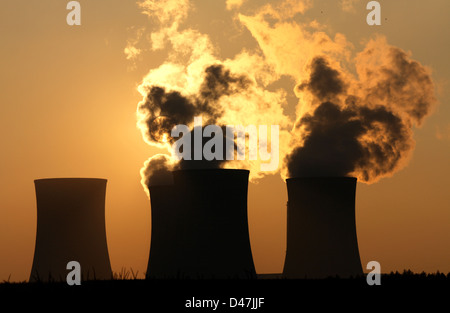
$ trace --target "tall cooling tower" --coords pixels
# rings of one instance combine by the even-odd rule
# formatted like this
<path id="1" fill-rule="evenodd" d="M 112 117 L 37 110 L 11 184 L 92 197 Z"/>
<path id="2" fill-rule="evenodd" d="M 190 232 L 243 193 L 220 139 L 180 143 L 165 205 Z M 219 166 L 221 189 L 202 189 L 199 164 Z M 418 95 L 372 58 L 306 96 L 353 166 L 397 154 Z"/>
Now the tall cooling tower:
<path id="1" fill-rule="evenodd" d="M 256 278 L 256 274 L 252 256 L 249 234 L 247 213 L 248 171 L 244 170 L 218 169 L 206 170 L 181 170 L 173 172 L 174 186 L 149 186 L 150 192 L 152 216 L 152 232 L 150 253 L 147 274 L 147 278 L 234 279 Z"/>
<path id="2" fill-rule="evenodd" d="M 179 265 L 183 260 L 182 255 L 180 252 L 182 241 L 180 214 L 180 211 L 176 203 L 178 195 L 175 192 L 174 186 L 158 185 L 149 187 L 151 204 L 151 219 L 152 223 L 151 230 L 151 238 L 150 253 L 147 270 L 146 278 L 176 278 L 179 274 Z"/>
<path id="3" fill-rule="evenodd" d="M 283 275 L 287 278 L 325 278 L 331 276 L 345 278 L 363 275 L 357 240 L 355 216 L 355 202 L 356 178 L 348 177 L 319 177 L 305 178 L 287 178 L 288 201 L 287 214 L 287 247 Z"/>
<path id="4" fill-rule="evenodd" d="M 112 279 L 112 274 L 107 245 L 105 223 L 105 209 L 106 179 L 72 178 L 56 178 L 54 179 L 43 179 L 35 180 L 35 185 L 37 205 L 37 231 L 34 258 L 30 277 L 30 281 L 65 281 L 67 274 L 71 271 L 66 269 L 67 263 L 71 261 L 76 261 L 80 263 L 82 280 L 103 279 Z"/>

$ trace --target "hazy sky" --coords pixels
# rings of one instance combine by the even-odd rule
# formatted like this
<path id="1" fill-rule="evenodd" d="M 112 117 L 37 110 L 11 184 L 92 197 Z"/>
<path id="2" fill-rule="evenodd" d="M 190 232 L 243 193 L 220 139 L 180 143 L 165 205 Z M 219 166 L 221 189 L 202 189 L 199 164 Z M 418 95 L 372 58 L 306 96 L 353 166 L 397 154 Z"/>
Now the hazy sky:
<path id="1" fill-rule="evenodd" d="M 108 179 L 106 206 L 106 223 L 109 252 L 113 270 L 118 271 L 123 267 L 144 273 L 146 269 L 150 242 L 150 203 L 140 183 L 140 169 L 148 158 L 163 151 L 145 143 L 136 124 L 136 108 L 142 96 L 137 89 L 149 71 L 177 58 L 170 44 L 155 50 L 155 43 L 150 36 L 161 28 L 160 23 L 144 14 L 135 1 L 105 0 L 81 0 L 81 26 L 67 26 L 67 1 L 55 0 L 27 1 L 2 1 L 0 11 L 1 59 L 0 87 L 0 280 L 22 281 L 28 279 L 31 268 L 36 234 L 36 205 L 33 179 L 50 177 L 96 177 Z M 304 7 L 290 7 L 282 14 L 289 15 L 296 9 L 298 14 L 288 16 L 290 23 L 307 24 L 313 29 L 322 31 L 336 42 L 344 38 L 353 57 L 377 34 L 384 35 L 389 44 L 410 53 L 410 57 L 431 69 L 438 102 L 420 127 L 412 127 L 415 147 L 407 165 L 392 176 L 383 178 L 372 184 L 358 183 L 356 199 L 357 234 L 363 269 L 370 260 L 379 261 L 383 272 L 407 269 L 419 272 L 450 272 L 450 105 L 449 18 L 450 2 L 443 0 L 426 1 L 412 0 L 381 1 L 381 26 L 369 26 L 366 22 L 366 1 L 335 1 L 315 0 L 295 3 L 310 3 Z M 286 52 L 283 60 L 297 57 L 311 48 L 306 42 L 286 41 L 271 38 L 269 46 L 263 50 L 254 31 L 250 31 L 238 16 L 255 16 L 265 4 L 278 5 L 283 1 L 229 1 L 229 11 L 224 0 L 196 0 L 180 22 L 180 29 L 193 29 L 210 39 L 216 60 L 232 60 L 244 50 L 265 57 L 275 42 L 281 46 L 275 51 Z M 284 263 L 287 195 L 284 182 L 277 172 L 260 179 L 257 184 L 250 184 L 248 201 L 251 242 L 257 273 L 280 272 Z M 284 75 L 279 81 L 266 87 L 272 91 L 278 88 L 285 90 L 284 113 L 294 121 L 298 100 L 293 90 L 298 80 Z M 273 27 L 281 17 L 268 16 L 268 26 Z M 139 49 L 140 53 L 132 58 L 127 47 Z M 299 76 L 303 75 L 302 68 L 292 68 Z"/>

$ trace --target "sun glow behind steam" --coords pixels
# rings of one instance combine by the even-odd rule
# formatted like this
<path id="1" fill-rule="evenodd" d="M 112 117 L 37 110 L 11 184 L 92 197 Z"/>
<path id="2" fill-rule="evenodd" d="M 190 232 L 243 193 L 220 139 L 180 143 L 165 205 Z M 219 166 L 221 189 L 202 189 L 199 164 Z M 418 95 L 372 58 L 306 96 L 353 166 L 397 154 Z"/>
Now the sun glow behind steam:
<path id="1" fill-rule="evenodd" d="M 249 31 L 259 46 L 253 50 L 244 48 L 232 58 L 221 59 L 209 36 L 183 24 L 193 6 L 187 1 L 166 0 L 160 1 L 147 0 L 140 3 L 144 13 L 157 22 L 159 28 L 149 34 L 152 50 L 166 49 L 168 53 L 166 60 L 159 67 L 151 69 L 138 88 L 143 98 L 137 107 L 138 125 L 147 144 L 169 151 L 173 142 L 167 128 L 181 123 L 192 127 L 194 115 L 202 116 L 204 121 L 218 125 L 280 125 L 280 165 L 277 171 L 283 178 L 301 175 L 325 175 L 356 176 L 360 181 L 371 183 L 391 175 L 406 164 L 414 147 L 413 126 L 420 126 L 426 116 L 430 113 L 435 102 L 434 89 L 429 70 L 401 49 L 390 46 L 384 37 L 380 36 L 368 41 L 363 51 L 355 53 L 353 44 L 343 34 L 327 35 L 325 27 L 316 21 L 301 22 L 301 16 L 313 5 L 313 1 L 297 1 L 287 0 L 261 5 L 259 9 L 250 13 L 241 10 L 246 4 L 242 1 L 228 1 L 228 6 L 237 21 Z M 268 86 L 286 75 L 297 83 L 291 87 L 298 99 L 294 117 L 285 113 L 287 89 L 269 90 Z M 257 161 L 221 162 L 222 167 L 251 169 L 250 179 L 254 181 L 264 176 Z M 149 167 L 153 162 L 149 159 L 141 172 L 148 176 L 142 181 L 151 182 L 152 171 Z M 158 165 L 165 161 L 174 165 L 168 154 L 165 158 L 158 157 Z M 131 45 L 128 52 L 135 51 Z M 348 145 L 344 150 L 339 145 Z"/>

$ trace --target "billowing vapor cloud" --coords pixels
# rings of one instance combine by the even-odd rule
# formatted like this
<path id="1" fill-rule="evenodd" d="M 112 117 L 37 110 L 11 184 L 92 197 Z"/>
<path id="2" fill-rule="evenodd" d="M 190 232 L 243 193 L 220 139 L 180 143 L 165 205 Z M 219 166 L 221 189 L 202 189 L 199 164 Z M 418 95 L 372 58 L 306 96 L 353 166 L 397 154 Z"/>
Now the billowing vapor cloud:
<path id="1" fill-rule="evenodd" d="M 151 70 L 144 78 L 137 90 L 144 96 L 137 109 L 138 125 L 145 141 L 150 145 L 170 151 L 175 139 L 170 136 L 171 129 L 176 125 L 183 124 L 193 128 L 193 117 L 202 116 L 203 125 L 217 125 L 223 127 L 230 125 L 269 125 L 280 125 L 280 150 L 286 150 L 288 139 L 288 129 L 291 122 L 283 113 L 286 102 L 286 92 L 281 89 L 270 91 L 264 87 L 274 80 L 274 74 L 261 55 L 244 50 L 232 59 L 222 60 L 216 56 L 216 51 L 208 36 L 192 29 L 181 26 L 191 7 L 183 2 L 178 11 L 173 5 L 174 1 L 169 1 L 170 5 L 166 7 L 162 2 L 148 0 L 141 3 L 145 13 L 159 25 L 149 36 L 141 36 L 150 38 L 152 50 L 167 49 L 168 53 L 166 61 L 158 67 Z M 258 158 L 257 160 L 234 160 L 223 162 L 200 162 L 196 160 L 178 162 L 171 169 L 208 167 L 243 168 L 250 169 L 250 180 L 263 176 L 259 166 L 262 161 Z M 152 174 L 152 162 L 146 162 L 142 171 L 143 185 Z M 269 134 L 264 144 L 270 147 L 272 138 Z M 248 147 L 236 147 L 236 149 L 248 149 Z"/>
<path id="2" fill-rule="evenodd" d="M 396 47 L 388 45 L 385 38 L 381 37 L 372 40 L 368 43 L 363 51 L 359 53 L 356 59 L 356 68 L 360 80 L 358 86 L 360 96 L 367 102 L 372 103 L 377 103 L 390 108 L 402 116 L 410 122 L 420 126 L 425 118 L 430 112 L 435 102 L 435 87 L 431 77 L 430 70 L 411 58 L 406 52 Z"/>
<path id="3" fill-rule="evenodd" d="M 287 130 L 288 120 L 283 114 L 282 104 L 284 100 L 284 92 L 270 92 L 257 85 L 254 78 L 244 73 L 233 73 L 224 66 L 232 68 L 238 65 L 228 62 L 221 64 L 215 64 L 206 67 L 203 72 L 203 76 L 196 75 L 196 85 L 189 89 L 180 88 L 169 84 L 158 84 L 152 80 L 146 80 L 140 85 L 139 90 L 143 96 L 143 100 L 138 104 L 138 124 L 146 142 L 153 146 L 169 150 L 177 139 L 171 137 L 171 131 L 174 126 L 182 124 L 193 128 L 194 117 L 201 116 L 203 125 L 217 125 L 223 127 L 227 126 L 270 125 L 268 121 L 275 125 L 283 125 L 287 129 L 281 132 L 281 141 L 287 143 Z M 261 175 L 258 160 L 228 161 L 204 161 L 190 160 L 180 162 L 175 167 L 180 169 L 195 168 L 227 167 L 234 168 L 253 168 L 252 178 L 257 178 Z M 151 175 L 151 170 L 147 168 L 141 172 L 146 175 Z M 266 145 L 270 146 L 271 139 L 269 135 Z M 236 148 L 249 150 L 245 147 L 235 146 Z M 225 137 L 226 132 L 224 128 L 222 132 Z M 194 139 L 190 144 L 194 147 Z M 146 168 L 153 164 L 147 163 Z M 203 144 L 209 139 L 204 139 Z"/>
<path id="4" fill-rule="evenodd" d="M 177 138 L 171 138 L 171 131 L 177 125 L 183 125 L 192 126 L 196 116 L 201 116 L 208 125 L 216 125 L 223 113 L 223 109 L 218 102 L 222 97 L 241 92 L 251 83 L 245 76 L 232 75 L 229 70 L 224 69 L 224 65 L 211 65 L 205 69 L 203 79 L 196 93 L 183 95 L 180 91 L 171 91 L 147 81 L 139 88 L 144 95 L 144 99 L 139 103 L 138 112 L 140 117 L 139 124 L 145 140 L 151 145 L 170 149 Z M 158 155 L 148 160 L 141 171 L 142 183 L 146 191 L 149 184 L 158 184 L 167 182 L 167 177 L 171 177 L 169 170 L 203 168 L 220 168 L 225 159 L 224 154 L 221 161 L 194 160 L 193 154 L 189 160 L 174 161 L 167 155 Z M 191 133 L 184 136 L 191 136 L 191 152 L 195 151 L 194 128 Z M 202 149 L 205 142 L 201 144 Z"/>
<path id="5" fill-rule="evenodd" d="M 177 162 L 174 169 L 207 169 L 222 168 L 226 160 L 226 152 L 227 138 L 226 131 L 225 127 L 221 127 L 222 134 L 220 134 L 213 140 L 220 140 L 215 148 L 220 150 L 217 151 L 218 158 L 210 160 L 208 160 L 203 157 L 203 155 L 201 159 L 196 159 L 196 153 L 201 154 L 204 149 L 206 145 L 213 144 L 208 141 L 213 139 L 203 138 L 201 144 L 197 145 L 196 144 L 197 139 L 195 133 L 196 131 L 200 132 L 204 132 L 206 127 L 204 126 L 195 126 L 187 135 L 191 144 L 190 147 L 189 159 L 182 159 Z M 234 148 L 237 148 L 236 144 L 232 144 Z"/>
<path id="6" fill-rule="evenodd" d="M 339 76 L 340 75 L 338 71 L 329 67 L 327 61 L 323 58 L 315 58 L 312 63 L 311 68 L 311 73 L 309 81 L 301 84 L 296 87 L 297 91 L 300 92 L 306 89 L 312 93 L 315 97 L 322 101 L 332 99 L 345 91 L 345 84 Z"/>
<path id="7" fill-rule="evenodd" d="M 170 135 L 171 128 L 179 124 L 188 125 L 192 131 L 194 117 L 202 116 L 203 125 L 214 124 L 223 127 L 230 125 L 280 125 L 279 152 L 282 162 L 279 172 L 283 177 L 306 176 L 356 176 L 360 181 L 371 183 L 390 175 L 405 166 L 414 147 L 413 128 L 421 126 L 436 102 L 430 71 L 401 49 L 389 45 L 382 36 L 369 41 L 360 53 L 355 53 L 353 44 L 342 34 L 327 35 L 325 27 L 316 21 L 303 22 L 300 18 L 313 4 L 313 0 L 285 0 L 271 1 L 248 13 L 245 0 L 229 0 L 225 1 L 228 11 L 252 34 L 257 46 L 254 50 L 246 48 L 232 58 L 221 59 L 215 46 L 207 35 L 186 26 L 184 22 L 193 6 L 188 0 L 146 0 L 138 3 L 142 10 L 155 23 L 149 34 L 137 33 L 136 38 L 149 38 L 151 51 L 166 49 L 167 57 L 161 65 L 150 70 L 138 88 L 143 98 L 137 109 L 138 125 L 144 139 L 150 145 L 170 151 L 174 140 Z M 251 169 L 250 180 L 261 178 L 260 161 L 194 162 L 176 162 L 168 155 L 158 155 L 146 162 L 141 172 L 143 186 L 165 180 L 157 178 L 173 169 L 215 167 Z M 131 59 L 141 54 L 144 49 L 138 40 L 130 40 L 125 54 Z M 293 90 L 298 100 L 293 116 L 287 116 L 287 92 Z M 288 89 L 269 89 L 271 84 L 286 76 L 296 82 Z M 345 11 L 351 11 L 355 4 L 354 0 L 342 0 L 340 4 Z"/>
<path id="8" fill-rule="evenodd" d="M 208 66 L 205 70 L 203 79 L 198 89 L 195 94 L 187 94 L 183 95 L 181 92 L 168 90 L 151 82 L 142 84 L 140 89 L 144 96 L 144 100 L 139 103 L 138 110 L 141 118 L 139 122 L 142 130 L 147 142 L 156 146 L 169 144 L 172 145 L 174 140 L 170 134 L 173 127 L 180 124 L 187 125 L 192 125 L 195 116 L 202 116 L 206 124 L 217 124 L 219 119 L 223 114 L 224 109 L 219 102 L 220 98 L 234 94 L 243 92 L 252 83 L 249 79 L 242 75 L 234 75 L 221 64 Z"/>
<path id="9" fill-rule="evenodd" d="M 175 165 L 172 159 L 168 155 L 162 154 L 157 154 L 147 160 L 144 164 L 144 166 L 141 170 L 141 183 L 144 189 L 148 196 L 149 194 L 148 186 L 167 185 L 173 184 L 173 179 L 172 172 Z"/>
<path id="10" fill-rule="evenodd" d="M 312 176 L 342 176 L 355 175 L 360 180 L 366 182 L 375 180 L 382 176 L 390 174 L 397 168 L 402 160 L 413 146 L 410 129 L 406 126 L 400 118 L 381 106 L 370 108 L 357 104 L 342 107 L 331 102 L 322 102 L 312 115 L 307 114 L 296 125 L 304 128 L 304 141 L 302 145 L 294 149 L 286 158 L 288 173 L 289 177 Z"/>
<path id="11" fill-rule="evenodd" d="M 238 17 L 240 21 L 251 33 L 257 42 L 265 57 L 265 62 L 270 65 L 278 76 L 283 75 L 288 75 L 297 80 L 304 81 L 307 77 L 307 66 L 316 55 L 327 55 L 334 60 L 348 60 L 350 57 L 350 51 L 351 45 L 342 34 L 338 33 L 331 39 L 322 29 L 323 27 L 316 21 L 303 24 L 293 20 L 294 15 L 303 13 L 312 6 L 312 1 L 286 1 L 282 2 L 278 1 L 273 4 L 268 4 L 264 6 L 254 15 L 239 14 Z"/>
<path id="12" fill-rule="evenodd" d="M 263 52 L 266 61 L 278 76 L 287 75 L 295 79 L 298 83 L 294 90 L 299 100 L 296 110 L 296 121 L 291 133 L 290 150 L 286 152 L 285 167 L 282 172 L 283 177 L 304 176 L 357 176 L 360 181 L 370 183 L 391 175 L 405 165 L 414 147 L 413 127 L 422 125 L 423 121 L 430 113 L 436 100 L 434 96 L 434 87 L 429 70 L 418 62 L 411 59 L 410 55 L 398 48 L 390 46 L 382 36 L 369 41 L 363 50 L 354 57 L 353 45 L 347 41 L 344 35 L 337 33 L 333 38 L 326 34 L 323 26 L 315 21 L 305 24 L 293 19 L 294 13 L 290 15 L 281 14 L 280 5 L 276 3 L 264 6 L 254 15 L 239 14 L 239 19 L 251 33 Z M 342 9 L 352 11 L 355 1 L 341 1 Z M 312 2 L 299 1 L 304 10 L 296 13 L 301 13 L 311 7 Z M 290 5 L 286 0 L 283 5 Z"/>
<path id="13" fill-rule="evenodd" d="M 314 100 L 311 104 L 314 110 L 300 117 L 296 123 L 293 133 L 300 137 L 297 146 L 286 157 L 287 176 L 291 177 L 306 176 L 355 176 L 361 181 L 372 183 L 385 176 L 389 176 L 406 164 L 414 146 L 412 127 L 420 124 L 429 113 L 435 101 L 434 88 L 429 71 L 398 48 L 388 46 L 383 38 L 378 38 L 367 45 L 364 51 L 359 54 L 356 61 L 359 77 L 352 79 L 330 66 L 324 57 L 318 57 L 312 61 L 309 80 L 301 83 L 296 88 L 299 93 L 307 92 L 312 94 Z"/>

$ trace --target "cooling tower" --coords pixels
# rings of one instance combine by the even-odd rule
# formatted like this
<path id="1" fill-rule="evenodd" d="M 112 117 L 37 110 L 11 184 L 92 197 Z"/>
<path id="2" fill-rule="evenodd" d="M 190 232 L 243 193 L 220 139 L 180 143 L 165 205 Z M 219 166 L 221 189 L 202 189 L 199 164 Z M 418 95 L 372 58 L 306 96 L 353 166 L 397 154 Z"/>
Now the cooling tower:
<path id="1" fill-rule="evenodd" d="M 283 275 L 287 278 L 322 278 L 338 276 L 344 278 L 359 276 L 363 274 L 357 240 L 355 216 L 355 204 L 356 178 L 348 177 L 314 177 L 310 178 L 292 178 L 286 180 L 288 193 L 287 220 L 287 247 Z"/>
<path id="2" fill-rule="evenodd" d="M 174 186 L 158 185 L 149 187 L 151 204 L 151 219 L 152 223 L 151 230 L 151 237 L 150 252 L 147 270 L 146 278 L 176 278 L 179 274 L 179 265 L 182 259 L 179 259 L 182 240 L 179 226 L 181 225 L 178 207 L 176 201 L 178 196 L 175 192 Z"/>
<path id="3" fill-rule="evenodd" d="M 181 170 L 173 172 L 174 180 L 174 186 L 149 186 L 150 192 L 152 216 L 152 232 L 150 253 L 147 274 L 147 278 L 228 279 L 244 279 L 256 277 L 250 243 L 247 213 L 248 170 L 217 169 L 205 170 Z"/>
<path id="4" fill-rule="evenodd" d="M 68 261 L 76 261 L 80 263 L 82 280 L 105 279 L 112 279 L 112 274 L 107 246 L 105 223 L 105 208 L 106 180 L 102 179 L 72 178 L 57 178 L 53 179 L 43 179 L 35 180 L 35 185 L 37 205 L 37 228 L 34 258 L 30 277 L 30 281 L 65 281 L 67 274 L 71 271 L 66 268 Z"/>

